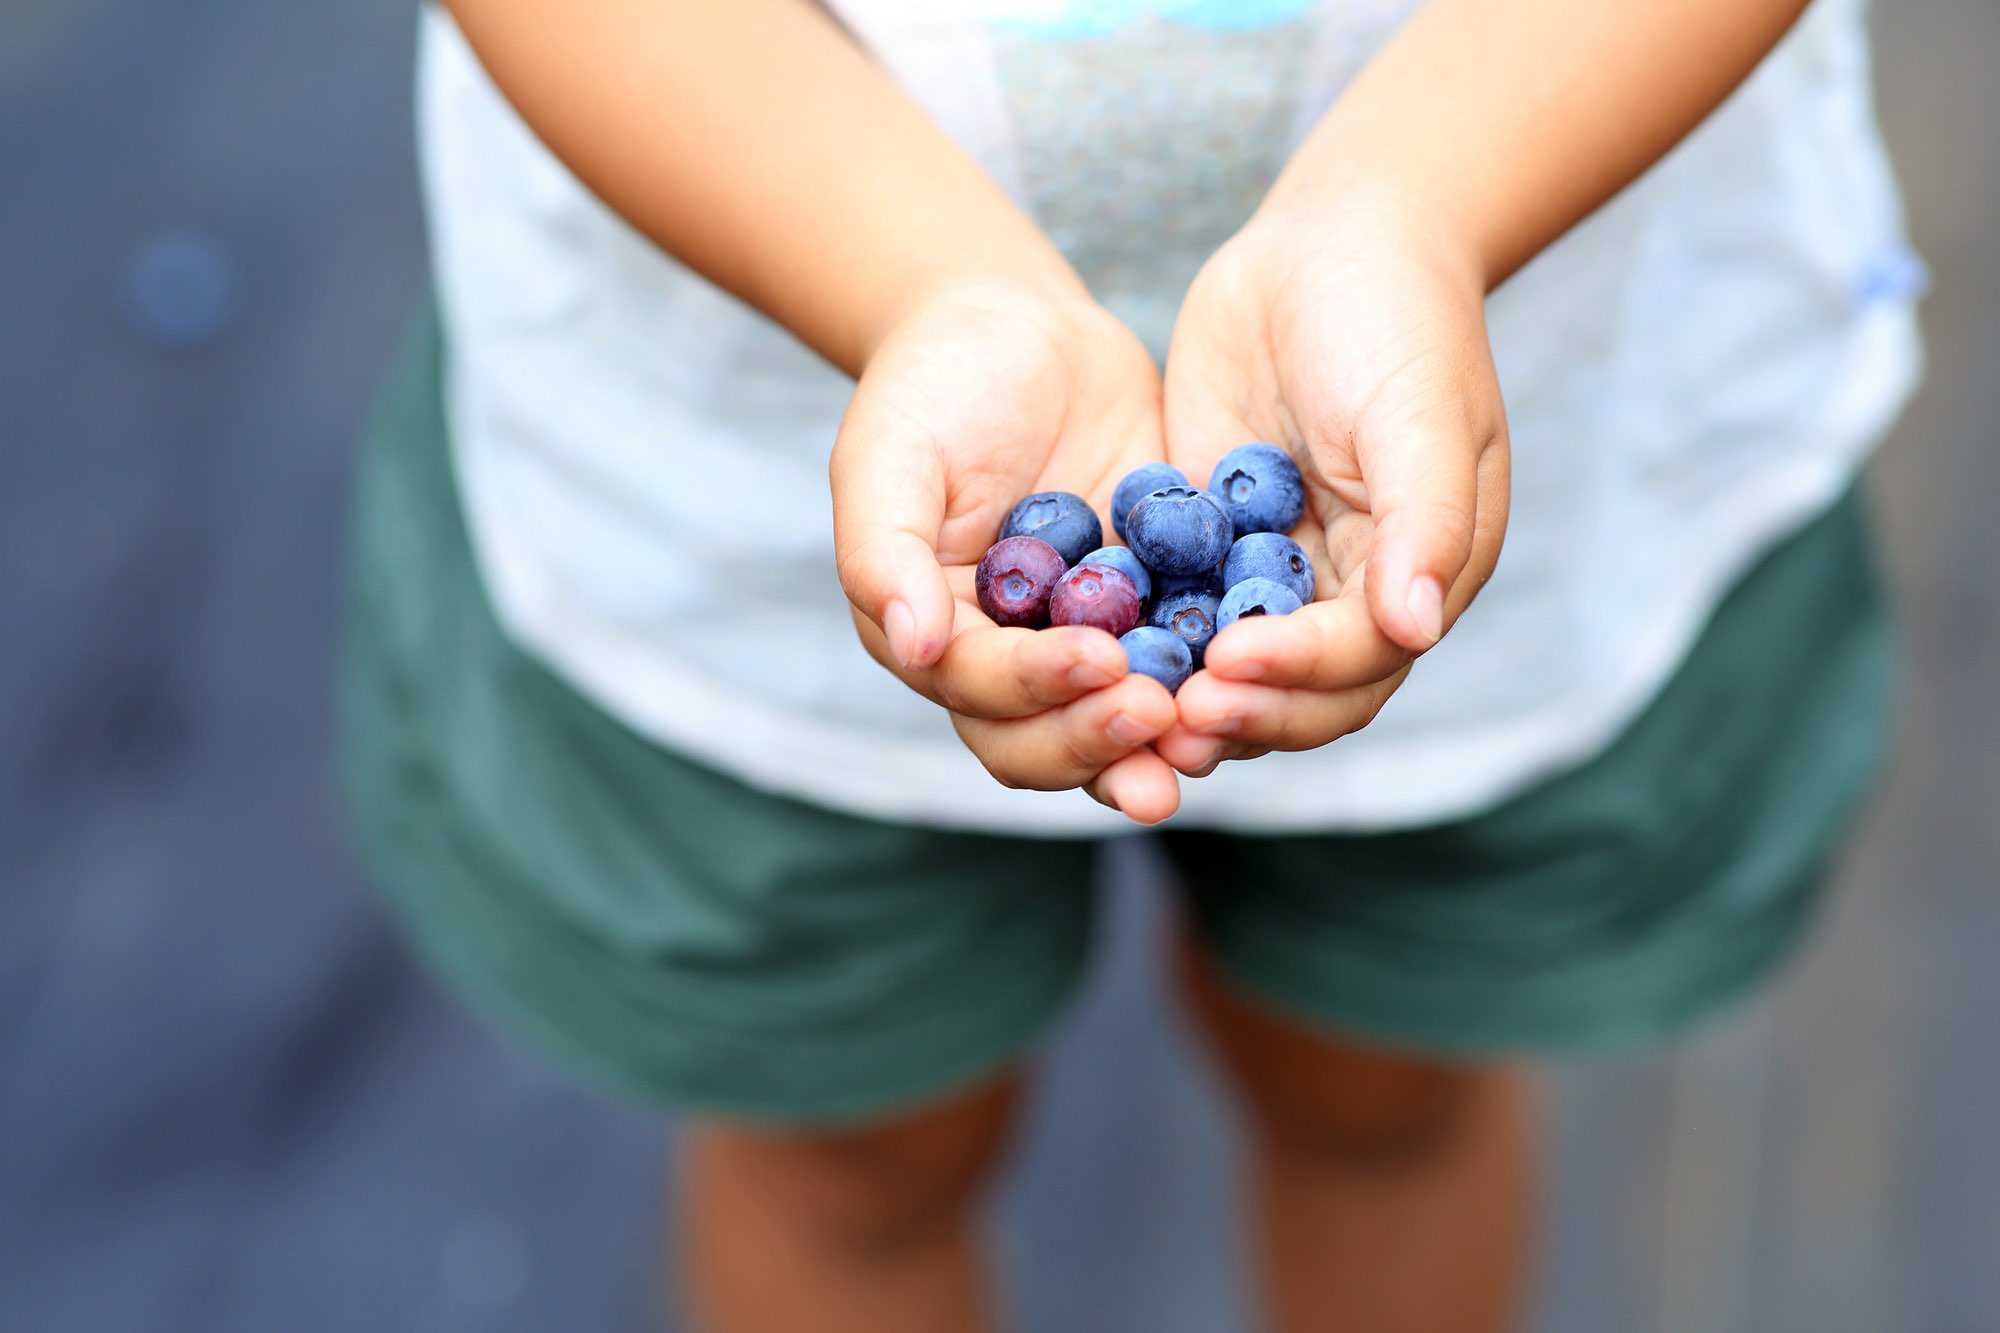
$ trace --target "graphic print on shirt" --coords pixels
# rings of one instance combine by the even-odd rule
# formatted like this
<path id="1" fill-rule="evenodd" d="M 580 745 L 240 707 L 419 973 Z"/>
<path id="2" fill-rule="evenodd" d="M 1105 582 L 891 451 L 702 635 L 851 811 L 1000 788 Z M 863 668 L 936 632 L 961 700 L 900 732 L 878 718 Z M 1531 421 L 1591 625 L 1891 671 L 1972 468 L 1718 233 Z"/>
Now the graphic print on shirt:
<path id="1" fill-rule="evenodd" d="M 1336 7 L 1314 0 L 971 0 L 966 9 L 986 27 L 986 44 L 1015 152 L 1024 202 L 1095 294 L 1129 323 L 1157 356 L 1164 356 L 1178 300 L 1204 261 L 1248 219 L 1319 112 L 1412 6 L 1409 0 L 1371 0 Z"/>
<path id="2" fill-rule="evenodd" d="M 976 0 L 972 7 L 977 16 L 997 29 L 1009 30 L 1040 41 L 1065 41 L 1101 35 L 1151 18 L 1184 27 L 1222 31 L 1264 28 L 1298 18 L 1314 8 L 1316 0 Z"/>

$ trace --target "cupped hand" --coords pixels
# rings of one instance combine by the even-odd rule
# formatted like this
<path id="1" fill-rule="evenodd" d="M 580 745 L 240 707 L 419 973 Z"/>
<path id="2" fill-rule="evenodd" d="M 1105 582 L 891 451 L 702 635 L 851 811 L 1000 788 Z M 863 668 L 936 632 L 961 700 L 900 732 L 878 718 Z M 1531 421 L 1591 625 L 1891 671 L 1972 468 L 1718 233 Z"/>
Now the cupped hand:
<path id="1" fill-rule="evenodd" d="M 1278 443 L 1298 462 L 1306 482 L 1308 510 L 1293 536 L 1315 556 L 1316 602 L 1288 616 L 1241 620 L 1211 641 L 1204 666 L 1179 692 L 1177 725 L 1154 748 L 1182 772 L 1199 777 L 1224 759 L 1315 748 L 1367 725 L 1405 679 L 1414 659 L 1447 631 L 1495 569 L 1508 512 L 1507 425 L 1484 324 L 1484 282 L 1447 224 L 1398 199 L 1353 197 L 1327 206 L 1261 213 L 1207 263 L 1183 304 L 1167 364 L 1165 396 L 1169 459 L 1200 485 L 1225 451 L 1250 439 Z"/>
<path id="2" fill-rule="evenodd" d="M 1159 822 L 1179 807 L 1178 779 L 1150 745 L 1178 722 L 1174 701 L 1156 681 L 1131 673 L 1115 639 L 1093 628 L 999 628 L 977 607 L 972 573 L 1013 505 L 1032 491 L 1065 490 L 1086 497 L 1104 517 L 1112 487 L 1126 471 L 1163 453 L 1159 378 L 1150 358 L 1129 330 L 1083 295 L 982 285 L 933 297 L 898 322 L 869 359 L 840 430 L 831 465 L 837 558 L 861 638 L 873 656 L 912 688 L 950 711 L 959 736 L 998 780 L 1010 786 L 1052 791 L 1077 787 L 1141 823 Z"/>

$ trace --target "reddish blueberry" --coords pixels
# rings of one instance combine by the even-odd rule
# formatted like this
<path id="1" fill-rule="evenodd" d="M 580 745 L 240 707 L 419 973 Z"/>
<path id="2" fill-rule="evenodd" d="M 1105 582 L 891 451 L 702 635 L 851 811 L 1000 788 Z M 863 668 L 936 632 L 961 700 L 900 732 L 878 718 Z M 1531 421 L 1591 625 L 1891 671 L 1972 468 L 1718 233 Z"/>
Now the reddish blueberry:
<path id="1" fill-rule="evenodd" d="M 1130 548 L 1121 546 L 1101 547 L 1082 558 L 1079 564 L 1095 563 L 1109 566 L 1127 575 L 1133 582 L 1142 601 L 1152 597 L 1152 580 L 1149 573 Z"/>
<path id="2" fill-rule="evenodd" d="M 1083 562 L 1064 574 L 1056 585 L 1049 604 L 1050 622 L 1059 626 L 1083 625 L 1102 629 L 1114 636 L 1121 636 L 1139 624 L 1144 604 L 1132 580 L 1121 571 L 1105 564 Z"/>
<path id="3" fill-rule="evenodd" d="M 1067 569 L 1061 554 L 1048 543 L 1034 537 L 1014 536 L 1001 539 L 987 551 L 975 570 L 975 591 L 980 607 L 998 626 L 1038 628 L 1048 624 L 1051 595 Z"/>

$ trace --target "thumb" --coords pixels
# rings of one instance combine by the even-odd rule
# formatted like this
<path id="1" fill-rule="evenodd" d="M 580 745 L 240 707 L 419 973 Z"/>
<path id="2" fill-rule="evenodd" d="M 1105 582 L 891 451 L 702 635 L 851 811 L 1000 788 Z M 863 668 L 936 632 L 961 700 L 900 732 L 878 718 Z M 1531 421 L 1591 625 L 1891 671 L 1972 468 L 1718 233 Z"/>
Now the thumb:
<path id="1" fill-rule="evenodd" d="M 880 627 L 898 667 L 924 669 L 936 663 L 950 636 L 954 618 L 954 602 L 935 548 L 947 505 L 944 468 L 929 437 L 902 415 L 881 409 L 863 386 L 857 393 L 835 445 L 830 466 L 836 555 L 842 588 L 857 610 Z"/>
<path id="2" fill-rule="evenodd" d="M 1493 442 L 1468 439 L 1462 429 L 1430 427 L 1407 433 L 1377 451 L 1364 478 L 1374 530 L 1365 590 L 1371 613 L 1384 633 L 1403 647 L 1420 652 L 1432 647 L 1446 632 L 1451 607 L 1464 605 L 1451 594 L 1472 560 L 1479 523 L 1479 462 Z"/>

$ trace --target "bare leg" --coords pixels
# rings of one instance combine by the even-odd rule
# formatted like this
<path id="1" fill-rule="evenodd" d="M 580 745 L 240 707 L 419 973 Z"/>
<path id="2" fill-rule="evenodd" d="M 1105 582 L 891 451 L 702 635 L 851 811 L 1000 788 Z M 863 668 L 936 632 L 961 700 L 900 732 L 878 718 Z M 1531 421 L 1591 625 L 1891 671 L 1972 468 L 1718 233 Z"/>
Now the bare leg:
<path id="1" fill-rule="evenodd" d="M 1244 1101 L 1253 1138 L 1253 1199 L 1261 1275 L 1273 1324 L 1282 1333 L 1489 1333 L 1510 1328 L 1518 1316 L 1532 1231 L 1534 1113 L 1527 1076 L 1511 1069 L 1443 1064 L 1341 1041 L 1274 1014 L 1233 988 L 1191 945 L 1183 943 L 1181 975 L 1191 1008 Z"/>
<path id="2" fill-rule="evenodd" d="M 831 1133 L 789 1133 L 714 1120 L 690 1126 L 683 1136 L 679 1236 L 701 1331 L 712 1333 L 985 1333 L 993 1326 L 977 1239 L 977 1207 L 1004 1147 L 1020 1086 L 1011 1077 L 944 1104 L 889 1122 Z"/>

